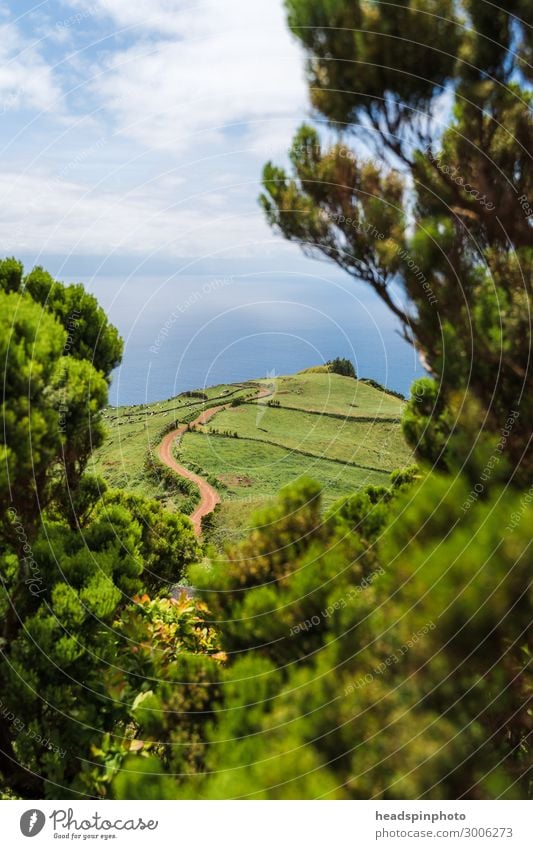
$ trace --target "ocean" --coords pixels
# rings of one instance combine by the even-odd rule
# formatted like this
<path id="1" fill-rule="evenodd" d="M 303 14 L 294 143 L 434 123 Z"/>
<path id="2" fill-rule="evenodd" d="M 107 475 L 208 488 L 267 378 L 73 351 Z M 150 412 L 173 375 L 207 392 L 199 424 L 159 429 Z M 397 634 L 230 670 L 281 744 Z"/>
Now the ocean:
<path id="1" fill-rule="evenodd" d="M 123 363 L 114 373 L 110 393 L 110 404 L 117 405 L 146 403 L 169 398 L 181 392 L 216 384 L 295 372 L 339 356 L 352 359 L 359 377 L 372 378 L 390 388 L 407 395 L 412 381 L 425 373 L 413 348 L 400 337 L 398 323 L 387 309 L 367 287 L 346 277 L 284 271 L 237 274 L 199 274 L 152 277 L 100 277 L 86 282 L 87 287 L 96 295 L 125 340 Z"/>

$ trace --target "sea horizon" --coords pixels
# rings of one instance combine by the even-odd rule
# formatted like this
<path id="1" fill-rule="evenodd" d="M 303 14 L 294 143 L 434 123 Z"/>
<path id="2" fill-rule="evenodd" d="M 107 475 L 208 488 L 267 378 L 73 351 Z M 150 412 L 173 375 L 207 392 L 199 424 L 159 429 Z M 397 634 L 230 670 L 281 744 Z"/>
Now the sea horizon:
<path id="1" fill-rule="evenodd" d="M 220 384 L 251 380 L 274 375 L 291 374 L 338 357 L 346 357 L 354 363 L 358 377 L 375 380 L 387 388 L 407 396 L 412 382 L 425 373 L 416 352 L 400 335 L 398 324 L 373 293 L 343 277 L 305 272 L 264 272 L 257 273 L 169 275 L 157 277 L 99 277 L 84 281 L 88 289 L 96 295 L 125 340 L 123 362 L 113 373 L 109 396 L 109 406 L 126 406 L 166 400 L 183 392 Z"/>

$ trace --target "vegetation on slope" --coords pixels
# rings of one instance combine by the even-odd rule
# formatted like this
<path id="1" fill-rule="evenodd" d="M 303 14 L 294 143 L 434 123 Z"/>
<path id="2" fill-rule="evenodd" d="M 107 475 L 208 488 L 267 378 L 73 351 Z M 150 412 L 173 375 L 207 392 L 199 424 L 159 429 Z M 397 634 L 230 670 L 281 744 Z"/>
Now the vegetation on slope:
<path id="1" fill-rule="evenodd" d="M 258 405 L 245 405 L 219 413 L 211 426 L 207 428 L 209 433 L 237 432 L 239 437 L 283 446 L 293 451 L 305 453 L 323 459 L 331 459 L 373 470 L 392 471 L 396 466 L 408 464 L 410 455 L 398 422 L 365 415 L 346 417 L 336 414 L 311 413 L 290 407 Z"/>
<path id="2" fill-rule="evenodd" d="M 157 500 L 169 511 L 192 512 L 198 497 L 197 488 L 172 473 L 158 461 L 155 450 L 164 435 L 181 423 L 192 421 L 204 409 L 216 403 L 222 403 L 235 397 L 244 398 L 254 393 L 254 386 L 245 384 L 215 386 L 195 393 L 187 392 L 166 401 L 115 408 L 110 406 L 103 411 L 103 419 L 106 425 L 106 437 L 104 443 L 92 456 L 90 462 L 91 470 L 103 477 L 109 485 L 128 491 L 136 492 Z"/>
<path id="3" fill-rule="evenodd" d="M 284 376 L 258 383 L 269 386 L 271 394 L 266 398 L 233 405 L 217 413 L 206 426 L 185 434 L 176 450 L 178 461 L 205 476 L 221 491 L 222 503 L 206 525 L 207 538 L 220 548 L 228 541 L 241 537 L 250 526 L 253 513 L 275 495 L 284 486 L 307 474 L 321 481 L 326 504 L 370 484 L 385 484 L 394 467 L 410 464 L 412 456 L 401 433 L 400 418 L 404 405 L 395 397 L 347 377 L 313 372 L 304 375 Z"/>
<path id="4" fill-rule="evenodd" d="M 112 486 L 156 498 L 167 510 L 191 513 L 198 502 L 198 488 L 166 468 L 157 458 L 155 449 L 164 434 L 178 425 L 193 422 L 205 408 L 228 404 L 203 427 L 197 426 L 180 439 L 174 451 L 179 462 L 204 477 L 221 492 L 222 502 L 215 515 L 205 523 L 206 536 L 220 548 L 229 540 L 242 536 L 249 526 L 253 512 L 274 497 L 281 488 L 305 474 L 311 474 L 322 482 L 326 504 L 370 483 L 385 483 L 393 468 L 410 463 L 412 456 L 401 433 L 400 419 L 405 406 L 400 399 L 366 383 L 333 373 L 313 373 L 257 380 L 249 383 L 211 387 L 202 391 L 202 398 L 190 398 L 190 392 L 164 402 L 106 410 L 107 439 L 91 460 L 92 468 Z M 256 401 L 257 391 L 266 386 L 271 395 Z"/>

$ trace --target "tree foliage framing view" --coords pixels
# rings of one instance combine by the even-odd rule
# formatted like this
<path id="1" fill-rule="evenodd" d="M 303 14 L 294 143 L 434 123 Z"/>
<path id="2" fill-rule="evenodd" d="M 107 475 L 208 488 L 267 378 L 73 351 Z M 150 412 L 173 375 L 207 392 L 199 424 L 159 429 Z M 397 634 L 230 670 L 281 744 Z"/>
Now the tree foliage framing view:
<path id="1" fill-rule="evenodd" d="M 422 356 L 430 375 L 414 384 L 402 424 L 418 465 L 393 472 L 388 486 L 371 486 L 325 509 L 319 484 L 307 478 L 284 490 L 274 504 L 258 515 L 249 536 L 218 554 L 196 540 L 190 520 L 138 495 L 112 490 L 86 470 L 89 458 L 105 437 L 103 419 L 111 373 L 122 357 L 122 342 L 95 299 L 80 286 L 63 286 L 39 268 L 27 274 L 14 258 L 0 262 L 0 342 L 3 370 L 0 526 L 1 571 L 0 776 L 3 798 L 216 799 L 516 799 L 531 798 L 531 527 L 533 523 L 530 438 L 533 415 L 530 368 L 533 198 L 532 44 L 528 0 L 509 0 L 504 10 L 482 0 L 395 0 L 286 0 L 289 26 L 306 51 L 309 88 L 316 121 L 299 129 L 290 152 L 291 170 L 267 163 L 261 202 L 271 226 L 314 256 L 323 256 L 378 293 Z M 171 591 L 186 576 L 195 593 Z"/>

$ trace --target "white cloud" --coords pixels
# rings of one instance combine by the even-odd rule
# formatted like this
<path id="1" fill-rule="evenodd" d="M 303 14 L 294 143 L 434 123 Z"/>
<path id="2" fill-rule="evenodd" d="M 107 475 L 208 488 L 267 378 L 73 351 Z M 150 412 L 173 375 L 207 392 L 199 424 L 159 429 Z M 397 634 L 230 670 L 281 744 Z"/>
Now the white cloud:
<path id="1" fill-rule="evenodd" d="M 0 113 L 3 98 L 12 95 L 11 109 L 24 106 L 47 114 L 22 135 L 23 146 L 11 145 L 0 170 L 0 253 L 125 254 L 155 253 L 172 257 L 202 255 L 223 250 L 227 256 L 243 257 L 272 250 L 272 235 L 257 204 L 261 166 L 266 159 L 284 155 L 305 109 L 307 97 L 302 58 L 287 29 L 282 0 L 206 0 L 202 3 L 173 0 L 64 0 L 51 11 L 44 39 L 42 21 L 34 27 L 35 41 L 28 40 L 33 24 L 24 19 L 24 38 L 10 22 L 0 27 Z M 6 142 L 20 132 L 19 119 L 7 115 L 3 127 Z M 60 81 L 71 90 L 68 113 L 62 108 Z M 60 39 L 48 37 L 57 30 Z"/>
<path id="2" fill-rule="evenodd" d="M 0 114 L 4 115 L 9 112 L 28 107 L 41 111 L 60 110 L 61 89 L 50 66 L 45 61 L 36 47 L 22 37 L 16 26 L 11 23 L 3 23 L 0 27 Z"/>
<path id="3" fill-rule="evenodd" d="M 66 24 L 71 18 L 71 23 L 75 24 L 93 15 L 111 19 L 118 28 L 138 27 L 144 33 L 159 33 L 166 36 L 175 35 L 193 38 L 205 34 L 206 30 L 218 31 L 221 24 L 227 24 L 252 26 L 272 26 L 272 12 L 281 13 L 281 5 L 274 0 L 269 3 L 262 0 L 247 3 L 239 0 L 137 0 L 133 3 L 129 0 L 70 0 L 69 6 L 80 10 L 80 14 L 74 14 L 64 20 Z"/>
<path id="4" fill-rule="evenodd" d="M 231 126 L 250 122 L 250 139 L 255 142 L 264 133 L 268 134 L 274 148 L 288 147 L 292 130 L 279 121 L 280 117 L 293 117 L 304 110 L 306 99 L 302 57 L 288 32 L 281 4 L 268 0 L 212 0 L 190 7 L 176 0 L 131 4 L 118 0 L 101 0 L 101 4 L 119 25 L 142 24 L 139 41 L 130 48 L 112 56 L 96 84 L 97 92 L 125 133 L 146 145 L 183 151 L 209 139 L 218 140 Z M 267 123 L 260 125 L 253 124 L 259 119 Z"/>
<path id="5" fill-rule="evenodd" d="M 273 238 L 258 208 L 251 214 L 224 208 L 224 196 L 208 194 L 189 203 L 186 198 L 179 202 L 148 186 L 143 193 L 139 188 L 128 194 L 104 190 L 92 193 L 83 185 L 67 179 L 3 172 L 0 176 L 0 231 L 2 235 L 0 250 L 1 255 L 25 253 L 104 254 L 112 253 L 169 256 L 202 256 L 221 251 L 228 256 L 249 256 L 256 252 L 256 246 Z"/>

